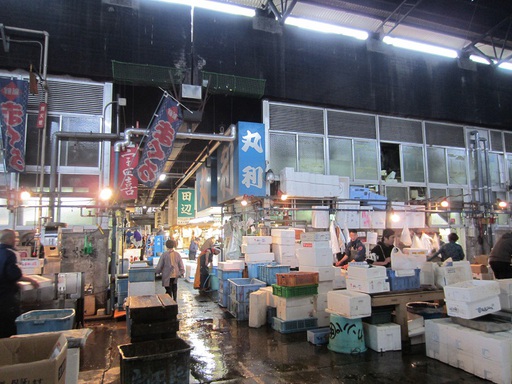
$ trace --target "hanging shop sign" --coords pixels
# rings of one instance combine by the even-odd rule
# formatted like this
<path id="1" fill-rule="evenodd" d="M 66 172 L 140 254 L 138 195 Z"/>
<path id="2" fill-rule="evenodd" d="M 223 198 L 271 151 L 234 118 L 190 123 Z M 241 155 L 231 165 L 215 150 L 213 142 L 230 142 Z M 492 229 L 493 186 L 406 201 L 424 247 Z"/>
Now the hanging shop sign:
<path id="1" fill-rule="evenodd" d="M 26 113 L 28 101 L 28 82 L 21 80 L 13 80 L 9 78 L 0 78 L 0 103 L 1 119 L 0 119 L 2 135 L 3 145 L 5 152 L 6 172 L 16 172 L 20 173 L 25 171 L 25 129 Z"/>
<path id="2" fill-rule="evenodd" d="M 238 122 L 238 140 L 235 142 L 230 142 L 219 147 L 218 154 L 218 166 L 217 171 L 219 176 L 218 191 L 218 202 L 222 203 L 235 197 L 244 195 L 262 197 L 266 195 L 265 173 L 266 169 L 265 144 L 265 128 L 262 123 Z"/>
<path id="3" fill-rule="evenodd" d="M 195 193 L 195 189 L 191 188 L 179 188 L 178 191 L 178 195 L 177 218 L 180 219 L 191 219 L 195 217 L 196 208 Z"/>
<path id="4" fill-rule="evenodd" d="M 197 199 L 197 210 L 198 212 L 217 205 L 217 163 L 215 157 L 210 157 L 210 162 L 202 165 L 196 172 L 196 186 L 195 184 Z"/>
<path id="5" fill-rule="evenodd" d="M 42 101 L 39 105 L 39 109 L 37 118 L 36 127 L 36 128 L 41 129 L 42 129 L 46 126 L 45 125 L 47 114 L 47 103 L 43 102 Z"/>
<path id="6" fill-rule="evenodd" d="M 148 136 L 141 158 L 137 166 L 134 170 L 134 174 L 141 183 L 150 188 L 154 186 L 163 170 L 164 165 L 172 151 L 177 132 L 183 122 L 181 109 L 175 101 L 169 97 L 164 97 L 150 125 Z"/>
<path id="7" fill-rule="evenodd" d="M 126 147 L 126 150 L 120 152 L 119 156 L 118 173 L 117 178 L 118 182 L 119 200 L 135 200 L 138 196 L 138 183 L 136 178 L 133 174 L 134 166 L 138 164 L 139 156 L 138 149 L 134 146 Z M 115 153 L 112 149 L 111 164 L 113 165 L 115 161 Z M 113 180 L 114 166 L 111 166 L 112 173 L 111 180 Z"/>

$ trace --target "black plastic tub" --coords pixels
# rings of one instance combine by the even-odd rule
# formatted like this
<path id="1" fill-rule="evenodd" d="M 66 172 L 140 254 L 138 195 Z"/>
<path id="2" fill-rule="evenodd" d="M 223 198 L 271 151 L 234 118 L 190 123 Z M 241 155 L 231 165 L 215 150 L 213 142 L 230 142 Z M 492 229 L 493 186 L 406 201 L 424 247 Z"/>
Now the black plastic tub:
<path id="1" fill-rule="evenodd" d="M 408 312 L 416 314 L 421 316 L 426 319 L 432 319 L 445 317 L 444 306 L 440 306 L 440 305 L 436 303 L 424 302 L 409 302 L 406 306 Z"/>

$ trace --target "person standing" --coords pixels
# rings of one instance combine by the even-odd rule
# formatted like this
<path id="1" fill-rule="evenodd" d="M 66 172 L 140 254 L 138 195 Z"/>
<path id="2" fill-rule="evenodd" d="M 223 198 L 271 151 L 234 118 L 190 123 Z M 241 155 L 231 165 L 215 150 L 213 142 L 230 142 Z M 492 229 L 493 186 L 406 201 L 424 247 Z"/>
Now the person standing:
<path id="1" fill-rule="evenodd" d="M 465 256 L 462 247 L 458 244 L 456 242 L 459 238 L 456 233 L 449 233 L 448 238 L 449 242 L 444 244 L 434 253 L 426 260 L 430 261 L 439 255 L 440 255 L 443 262 L 449 258 L 452 258 L 453 261 L 462 261 Z"/>
<path id="2" fill-rule="evenodd" d="M 210 272 L 209 268 L 213 261 L 213 255 L 218 255 L 220 252 L 220 248 L 212 244 L 208 243 L 208 239 L 201 248 L 204 248 L 205 244 L 209 244 L 211 246 L 202 250 L 202 251 L 197 259 L 197 266 L 194 281 L 194 288 L 198 289 L 202 292 L 207 290 L 207 282 Z"/>
<path id="3" fill-rule="evenodd" d="M 507 233 L 503 234 L 501 238 L 497 241 L 491 251 L 489 258 L 489 264 L 497 280 L 498 279 L 503 279 L 512 278 L 512 268 L 511 264 L 512 252 L 512 231 Z"/>
<path id="4" fill-rule="evenodd" d="M 17 333 L 15 320 L 21 313 L 20 290 L 18 284 L 19 281 L 25 281 L 29 282 L 37 289 L 39 285 L 37 280 L 23 274 L 21 269 L 17 264 L 17 258 L 15 253 L 16 233 L 12 230 L 6 229 L 0 232 L 0 325 L 0 338 L 4 338 L 9 337 Z"/>
<path id="5" fill-rule="evenodd" d="M 191 261 L 196 259 L 196 256 L 198 248 L 198 239 L 193 237 L 191 240 L 189 248 L 189 257 L 188 257 Z"/>
<path id="6" fill-rule="evenodd" d="M 391 253 L 394 247 L 395 237 L 395 232 L 391 229 L 384 229 L 381 241 L 379 241 L 375 247 L 371 249 L 371 253 L 376 254 L 377 260 L 373 261 L 372 265 L 377 266 L 384 266 L 387 268 L 391 267 Z"/>
<path id="7" fill-rule="evenodd" d="M 155 269 L 155 273 L 162 273 L 162 282 L 167 294 L 173 298 L 176 303 L 177 301 L 178 278 L 185 274 L 185 270 L 181 256 L 178 252 L 175 251 L 176 243 L 174 240 L 167 240 L 165 245 L 168 250 L 162 254 Z"/>

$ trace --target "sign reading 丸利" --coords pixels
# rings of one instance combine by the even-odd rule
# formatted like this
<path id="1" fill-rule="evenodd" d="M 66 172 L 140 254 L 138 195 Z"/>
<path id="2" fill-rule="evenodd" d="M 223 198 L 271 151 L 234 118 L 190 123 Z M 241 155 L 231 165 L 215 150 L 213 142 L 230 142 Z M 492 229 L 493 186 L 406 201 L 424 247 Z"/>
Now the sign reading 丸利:
<path id="1" fill-rule="evenodd" d="M 266 195 L 266 191 L 265 174 L 266 170 L 265 151 L 265 129 L 263 124 L 259 123 L 238 122 L 238 138 L 236 142 L 229 142 L 219 147 L 218 154 L 218 195 L 217 200 L 219 204 L 239 196 L 248 195 L 262 197 Z"/>
<path id="2" fill-rule="evenodd" d="M 179 188 L 178 191 L 177 218 L 187 218 L 191 219 L 195 217 L 195 213 L 196 209 L 195 204 L 196 204 L 195 199 L 195 189 L 191 188 Z"/>

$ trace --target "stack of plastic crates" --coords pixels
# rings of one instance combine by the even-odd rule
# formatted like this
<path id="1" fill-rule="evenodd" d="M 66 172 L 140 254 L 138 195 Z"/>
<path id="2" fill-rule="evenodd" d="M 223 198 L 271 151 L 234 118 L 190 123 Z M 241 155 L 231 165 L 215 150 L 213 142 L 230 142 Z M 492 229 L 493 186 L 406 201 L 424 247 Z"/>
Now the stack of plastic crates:
<path id="1" fill-rule="evenodd" d="M 223 270 L 217 269 L 217 275 L 219 283 L 219 299 L 218 304 L 223 307 L 228 307 L 229 304 L 230 288 L 228 279 L 242 278 L 242 270 Z"/>
<path id="2" fill-rule="evenodd" d="M 263 265 L 258 267 L 259 272 L 258 273 L 260 280 L 264 281 L 268 285 L 272 285 L 277 283 L 277 279 L 276 275 L 279 273 L 285 273 L 290 272 L 290 266 L 285 265 L 281 265 L 275 263 Z"/>
<path id="3" fill-rule="evenodd" d="M 228 310 L 239 321 L 249 319 L 249 304 L 250 294 L 255 291 L 259 290 L 260 287 L 266 286 L 266 283 L 260 280 L 252 278 L 237 278 L 233 279 L 229 279 L 230 289 L 230 297 L 228 301 Z"/>
<path id="4" fill-rule="evenodd" d="M 276 273 L 277 284 L 272 284 L 273 294 L 279 297 L 285 298 L 282 305 L 286 306 L 296 298 L 316 295 L 318 292 L 318 284 L 319 276 L 317 272 L 291 272 L 287 273 Z M 290 333 L 304 331 L 317 327 L 317 318 L 313 317 L 306 318 L 290 319 L 284 320 L 278 316 L 274 317 L 272 323 L 273 329 L 282 333 Z"/>

